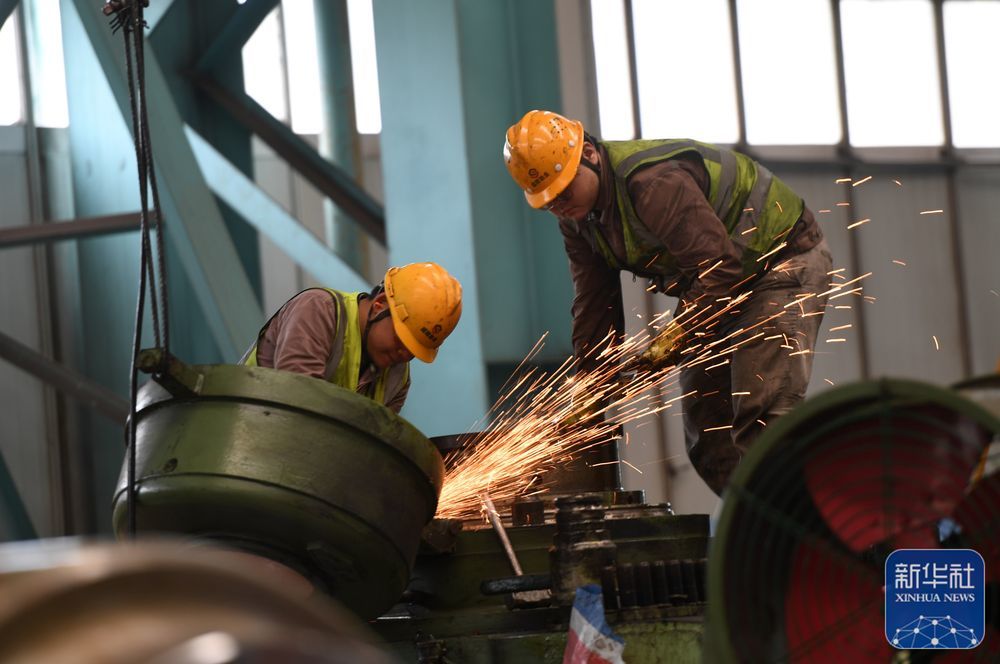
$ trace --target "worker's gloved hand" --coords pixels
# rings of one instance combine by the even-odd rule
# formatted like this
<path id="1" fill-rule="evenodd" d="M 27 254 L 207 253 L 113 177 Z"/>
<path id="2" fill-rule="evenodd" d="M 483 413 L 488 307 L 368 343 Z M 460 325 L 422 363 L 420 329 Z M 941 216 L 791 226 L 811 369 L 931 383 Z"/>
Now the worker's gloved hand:
<path id="1" fill-rule="evenodd" d="M 646 350 L 637 357 L 636 362 L 637 368 L 654 370 L 678 364 L 683 346 L 685 332 L 681 326 L 672 321 L 650 342 Z"/>

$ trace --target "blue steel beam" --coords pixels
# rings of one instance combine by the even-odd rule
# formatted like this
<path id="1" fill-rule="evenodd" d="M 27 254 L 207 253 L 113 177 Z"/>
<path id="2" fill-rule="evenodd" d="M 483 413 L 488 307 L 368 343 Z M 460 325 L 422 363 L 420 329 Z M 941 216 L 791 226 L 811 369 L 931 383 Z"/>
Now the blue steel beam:
<path id="1" fill-rule="evenodd" d="M 427 246 L 427 255 L 454 253 L 458 261 L 471 260 L 476 274 L 483 361 L 494 366 L 517 364 L 544 333 L 549 332 L 539 360 L 559 362 L 572 352 L 569 307 L 573 294 L 558 226 L 549 213 L 530 209 L 507 173 L 500 154 L 504 130 L 531 108 L 561 109 L 554 1 L 418 3 L 401 8 L 397 2 L 374 0 L 383 121 L 382 150 L 390 246 L 397 246 L 397 235 L 426 233 L 426 238 L 406 238 L 405 246 Z M 439 210 L 420 210 L 420 205 L 448 206 L 447 215 L 462 210 L 457 224 L 439 228 L 431 219 L 443 213 Z"/>
<path id="2" fill-rule="evenodd" d="M 158 26 L 162 18 L 167 15 L 175 3 L 174 0 L 156 0 L 144 9 L 144 17 L 149 29 L 149 34 L 152 34 Z"/>
<path id="3" fill-rule="evenodd" d="M 197 82 L 206 93 L 231 113 L 234 118 L 257 135 L 281 156 L 299 173 L 330 199 L 368 233 L 383 245 L 386 240 L 383 208 L 348 175 L 324 158 L 311 146 L 244 92 L 223 85 L 210 78 L 200 78 Z"/>
<path id="4" fill-rule="evenodd" d="M 572 352 L 569 310 L 573 295 L 561 236 L 552 214 L 531 209 L 507 172 L 499 152 L 505 130 L 531 108 L 561 110 L 554 1 L 482 3 L 468 0 L 457 2 L 461 79 L 455 95 L 460 99 L 465 125 L 463 137 L 468 165 L 468 186 L 473 226 L 475 260 L 481 301 L 490 304 L 481 309 L 485 361 L 500 364 L 517 364 L 544 333 L 549 333 L 538 359 L 559 362 Z"/>
<path id="5" fill-rule="evenodd" d="M 278 5 L 279 0 L 248 0 L 236 13 L 201 56 L 195 66 L 195 72 L 200 75 L 208 74 L 222 61 L 229 57 L 240 57 L 243 47 L 269 13 Z"/>
<path id="6" fill-rule="evenodd" d="M 242 47 L 277 4 L 277 0 L 248 0 L 233 16 L 219 35 L 204 52 L 195 65 L 193 79 L 213 99 L 239 122 L 258 136 L 378 242 L 385 244 L 385 224 L 383 207 L 356 183 L 353 176 L 329 161 L 246 94 L 216 77 L 214 70 L 228 58 L 239 57 Z M 342 234 L 350 238 L 352 228 Z M 318 16 L 325 15 L 320 7 Z"/>
<path id="7" fill-rule="evenodd" d="M 460 2 L 403 3 L 377 0 L 373 3 L 379 66 L 379 80 L 383 126 L 381 142 L 389 254 L 392 265 L 433 259 L 458 278 L 463 285 L 463 312 L 461 320 L 432 365 L 412 364 L 413 384 L 403 414 L 429 435 L 464 432 L 486 413 L 488 405 L 480 298 L 481 287 L 477 276 L 472 198 L 467 133 L 480 129 L 464 114 L 462 76 L 458 27 Z M 495 160 L 500 163 L 498 142 Z M 511 317 L 515 310 L 503 313 Z"/>
<path id="8" fill-rule="evenodd" d="M 183 124 L 153 50 L 145 49 L 145 79 L 148 98 L 155 101 L 148 109 L 167 237 L 176 252 L 194 288 L 214 339 L 224 357 L 236 358 L 245 344 L 249 330 L 258 330 L 263 321 L 261 309 L 224 224 L 223 218 L 198 166 L 184 133 Z M 121 38 L 113 36 L 99 4 L 89 0 L 72 0 L 127 125 L 131 126 L 127 83 Z"/>
<path id="9" fill-rule="evenodd" d="M 214 193 L 255 228 L 283 250 L 316 280 L 331 287 L 351 291 L 367 291 L 371 286 L 360 275 L 305 228 L 190 127 L 186 127 L 186 133 L 201 170 Z"/>

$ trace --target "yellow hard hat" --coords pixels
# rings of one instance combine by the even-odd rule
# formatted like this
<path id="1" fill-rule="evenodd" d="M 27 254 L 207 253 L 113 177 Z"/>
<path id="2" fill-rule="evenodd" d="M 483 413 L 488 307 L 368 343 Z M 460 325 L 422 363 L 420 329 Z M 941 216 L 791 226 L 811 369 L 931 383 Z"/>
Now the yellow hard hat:
<path id="1" fill-rule="evenodd" d="M 439 347 L 454 329 L 460 318 L 462 307 L 462 291 L 460 283 L 441 266 L 432 262 L 424 262 L 389 268 L 385 275 L 384 286 L 394 329 L 401 342 L 417 358 L 430 364 L 435 358 Z"/>
<path id="2" fill-rule="evenodd" d="M 527 201 L 534 208 L 543 207 L 558 196 L 574 178 L 580 163 L 584 138 L 584 131 L 582 123 L 549 111 L 532 110 L 525 114 L 521 120 L 507 130 L 504 148 L 504 157 L 507 168 L 515 182 L 524 190 Z"/>

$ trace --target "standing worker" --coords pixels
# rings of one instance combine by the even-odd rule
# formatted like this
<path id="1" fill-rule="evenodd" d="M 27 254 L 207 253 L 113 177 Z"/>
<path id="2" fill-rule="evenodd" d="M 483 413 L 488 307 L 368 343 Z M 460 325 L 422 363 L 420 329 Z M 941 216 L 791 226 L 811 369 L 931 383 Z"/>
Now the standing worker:
<path id="1" fill-rule="evenodd" d="M 290 299 L 271 317 L 258 334 L 255 342 L 241 360 L 241 364 L 279 369 L 320 378 L 369 397 L 398 413 L 404 404 L 410 385 L 409 362 L 415 357 L 429 364 L 434 360 L 441 345 L 454 329 L 461 315 L 461 285 L 440 264 L 424 262 L 389 268 L 382 282 L 369 293 L 340 291 L 328 288 L 309 288 Z"/>
<path id="2" fill-rule="evenodd" d="M 739 306 L 720 314 L 706 336 L 698 329 L 698 345 L 733 334 L 732 343 L 740 341 L 739 332 L 778 314 L 765 328 L 768 333 L 746 343 L 729 355 L 730 363 L 706 369 L 704 364 L 680 368 L 683 401 L 686 447 L 693 466 L 711 489 L 720 495 L 736 465 L 765 426 L 803 400 L 812 369 L 812 354 L 825 306 L 832 256 L 812 213 L 787 185 L 745 155 L 691 140 L 602 141 L 585 132 L 582 123 L 548 111 L 530 111 L 507 131 L 503 154 L 507 168 L 533 208 L 546 209 L 558 218 L 576 293 L 572 305 L 574 350 L 581 372 L 594 367 L 602 340 L 620 340 L 625 330 L 619 271 L 650 279 L 656 290 L 679 298 L 678 321 L 669 323 L 639 358 L 646 367 L 659 368 L 680 363 L 685 342 L 695 335 L 685 332 L 685 320 L 707 320 L 740 293 L 751 293 Z M 815 295 L 786 308 L 808 293 Z"/>

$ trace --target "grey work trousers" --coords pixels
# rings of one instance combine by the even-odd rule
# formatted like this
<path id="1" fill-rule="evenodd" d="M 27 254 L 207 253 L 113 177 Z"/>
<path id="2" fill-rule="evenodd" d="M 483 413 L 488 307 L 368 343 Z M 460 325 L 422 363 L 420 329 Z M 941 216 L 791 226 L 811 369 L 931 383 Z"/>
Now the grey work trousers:
<path id="1" fill-rule="evenodd" d="M 813 248 L 795 256 L 765 274 L 753 284 L 751 296 L 737 307 L 739 312 L 723 314 L 716 334 L 724 336 L 742 328 L 746 329 L 781 311 L 786 313 L 753 331 L 739 334 L 720 346 L 728 347 L 761 331 L 766 334 L 740 347 L 728 356 L 729 363 L 716 367 L 725 357 L 681 370 L 680 383 L 684 394 L 697 392 L 683 399 L 685 439 L 689 459 L 700 476 L 716 494 L 721 494 L 735 468 L 759 434 L 777 417 L 788 412 L 804 399 L 813 366 L 813 354 L 827 299 L 818 295 L 828 290 L 832 260 L 826 240 L 822 240 Z M 800 303 L 784 307 L 808 292 L 817 294 Z"/>

